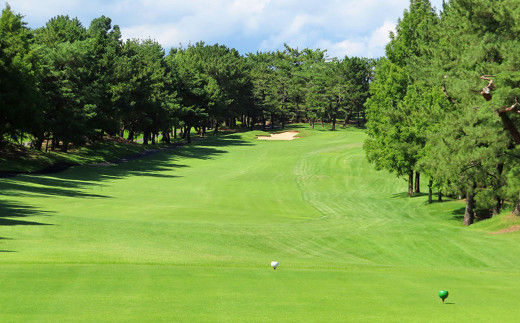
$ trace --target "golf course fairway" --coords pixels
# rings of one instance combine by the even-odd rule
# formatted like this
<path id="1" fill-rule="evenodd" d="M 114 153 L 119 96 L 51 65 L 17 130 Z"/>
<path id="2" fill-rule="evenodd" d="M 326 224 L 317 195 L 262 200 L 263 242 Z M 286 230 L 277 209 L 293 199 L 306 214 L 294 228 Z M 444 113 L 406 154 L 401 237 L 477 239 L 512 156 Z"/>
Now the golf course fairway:
<path id="1" fill-rule="evenodd" d="M 290 141 L 256 140 L 261 131 L 222 135 L 118 165 L 104 166 L 78 166 L 54 175 L 21 175 L 0 180 L 0 322 L 144 322 L 517 322 L 520 317 L 520 231 L 491 235 L 504 223 L 506 215 L 467 227 L 462 226 L 464 202 L 455 200 L 428 205 L 425 194 L 410 198 L 406 194 L 406 181 L 376 169 L 365 160 L 362 144 L 366 136 L 363 131 L 350 128 L 333 131 L 317 126 L 314 131 L 304 125 L 293 125 L 288 129 L 299 131 L 299 138 Z M 438 295 L 440 290 L 450 291 L 444 304 Z M 279 261 L 279 268 L 272 270 L 270 261 Z"/>

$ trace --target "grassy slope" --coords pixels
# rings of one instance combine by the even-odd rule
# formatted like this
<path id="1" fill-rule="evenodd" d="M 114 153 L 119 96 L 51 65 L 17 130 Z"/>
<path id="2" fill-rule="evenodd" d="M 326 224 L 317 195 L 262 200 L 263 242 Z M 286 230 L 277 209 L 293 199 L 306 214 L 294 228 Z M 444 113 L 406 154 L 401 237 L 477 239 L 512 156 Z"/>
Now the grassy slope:
<path id="1" fill-rule="evenodd" d="M 63 163 L 84 165 L 109 161 L 141 152 L 147 149 L 152 149 L 165 146 L 164 144 L 150 145 L 146 146 L 124 140 L 114 141 L 105 140 L 101 142 L 96 142 L 92 144 L 78 148 L 71 148 L 69 152 L 65 153 L 58 151 L 53 151 L 45 152 L 24 147 L 11 145 L 4 151 L 0 152 L 0 171 L 32 172 L 37 171 L 56 163 Z"/>
<path id="2" fill-rule="evenodd" d="M 427 205 L 425 197 L 408 198 L 402 194 L 407 183 L 383 172 L 377 172 L 365 162 L 361 144 L 365 135 L 357 130 L 325 131 L 301 129 L 303 138 L 293 141 L 254 141 L 254 133 L 234 134 L 125 164 L 108 167 L 77 167 L 53 176 L 23 176 L 2 180 L 0 186 L 0 258 L 1 306 L 0 321 L 85 320 L 100 321 L 292 321 L 515 321 L 520 314 L 516 299 L 520 285 L 520 233 L 489 235 L 488 228 L 497 228 L 496 221 L 466 229 L 459 224 L 463 205 L 457 201 Z M 443 305 L 436 295 L 441 288 L 450 290 L 449 305 Z M 274 271 L 268 267 L 271 260 L 280 260 L 280 268 Z"/>

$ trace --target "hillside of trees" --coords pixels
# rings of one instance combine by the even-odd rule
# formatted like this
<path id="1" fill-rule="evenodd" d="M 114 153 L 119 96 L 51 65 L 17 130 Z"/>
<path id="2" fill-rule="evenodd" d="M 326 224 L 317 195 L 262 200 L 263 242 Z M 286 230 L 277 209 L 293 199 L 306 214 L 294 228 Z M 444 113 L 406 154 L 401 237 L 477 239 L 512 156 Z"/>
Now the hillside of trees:
<path id="1" fill-rule="evenodd" d="M 189 141 L 192 128 L 202 135 L 209 129 L 217 133 L 221 127 L 244 127 L 284 125 L 289 122 L 331 122 L 334 128 L 337 122 L 347 123 L 364 117 L 364 103 L 367 97 L 374 64 L 373 60 L 361 58 L 328 59 L 324 50 L 300 50 L 287 47 L 282 51 L 252 53 L 242 56 L 234 49 L 221 45 L 207 45 L 201 42 L 182 48 L 172 48 L 167 55 L 160 44 L 150 39 L 136 39 L 122 40 L 119 27 L 103 16 L 93 20 L 87 29 L 78 19 L 62 16 L 53 17 L 43 27 L 32 30 L 27 27 L 21 14 L 14 13 L 7 4 L 0 19 L 0 146 L 10 142 L 30 142 L 33 148 L 66 152 L 70 145 L 78 146 L 107 136 L 122 137 L 132 140 L 143 134 L 144 144 L 153 143 L 159 138 L 167 143 L 179 134 Z"/>
<path id="2" fill-rule="evenodd" d="M 439 13 L 433 9 L 429 0 L 411 0 L 409 9 L 405 11 L 386 49 L 386 57 L 377 65 L 370 91 L 371 96 L 366 103 L 368 139 L 364 146 L 368 160 L 379 169 L 385 169 L 408 179 L 410 195 L 420 193 L 420 175 L 428 181 L 430 204 L 434 187 L 439 191 L 438 199 L 442 201 L 442 194 L 466 199 L 466 206 L 463 224 L 470 225 L 477 219 L 497 215 L 505 204 L 512 209 L 515 215 L 520 216 L 520 135 L 518 131 L 520 124 L 520 105 L 517 100 L 520 95 L 520 8 L 515 0 L 488 1 L 478 0 L 453 0 L 446 2 Z"/>

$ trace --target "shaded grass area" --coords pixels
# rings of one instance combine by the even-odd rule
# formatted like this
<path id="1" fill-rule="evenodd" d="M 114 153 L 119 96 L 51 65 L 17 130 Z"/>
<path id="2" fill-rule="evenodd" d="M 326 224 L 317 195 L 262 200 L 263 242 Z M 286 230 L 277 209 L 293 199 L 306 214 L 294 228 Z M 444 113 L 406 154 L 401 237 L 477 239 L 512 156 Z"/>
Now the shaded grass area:
<path id="1" fill-rule="evenodd" d="M 151 321 L 213 322 L 218 321 L 304 322 L 483 321 L 513 322 L 520 314 L 514 297 L 520 286 L 520 232 L 495 235 L 488 234 L 507 218 L 499 217 L 465 229 L 458 218 L 462 205 L 459 200 L 427 205 L 427 196 L 408 197 L 402 194 L 407 183 L 383 172 L 377 172 L 365 161 L 362 149 L 364 133 L 356 129 L 312 130 L 301 124 L 288 130 L 299 130 L 302 138 L 291 141 L 255 141 L 260 131 L 227 134 L 117 165 L 74 167 L 64 172 L 50 175 L 26 175 L 0 180 L 0 280 L 4 288 L 0 298 L 2 321 Z M 443 304 L 436 294 L 441 289 L 450 290 L 449 304 Z M 273 259 L 281 262 L 276 272 L 268 266 Z"/>
<path id="2" fill-rule="evenodd" d="M 138 153 L 148 149 L 164 146 L 165 145 L 146 146 L 126 141 L 107 141 L 97 142 L 80 148 L 72 149 L 67 153 L 56 151 L 45 152 L 19 146 L 11 146 L 0 154 L 0 172 L 33 172 L 41 170 L 54 164 L 85 165 L 85 164 L 98 163 L 112 160 Z"/>

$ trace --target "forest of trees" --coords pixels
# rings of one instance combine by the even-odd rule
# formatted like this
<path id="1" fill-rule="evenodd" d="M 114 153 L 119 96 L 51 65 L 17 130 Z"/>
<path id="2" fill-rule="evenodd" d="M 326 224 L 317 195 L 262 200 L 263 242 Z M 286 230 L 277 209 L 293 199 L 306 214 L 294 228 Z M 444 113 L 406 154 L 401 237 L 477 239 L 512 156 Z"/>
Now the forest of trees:
<path id="1" fill-rule="evenodd" d="M 430 204 L 434 187 L 439 191 L 438 199 L 442 201 L 442 194 L 465 199 L 466 205 L 463 223 L 470 226 L 476 219 L 497 215 L 505 204 L 512 208 L 515 215 L 520 216 L 520 135 L 518 131 L 520 123 L 520 105 L 517 100 L 520 95 L 520 9 L 516 0 L 487 1 L 481 0 L 452 0 L 445 3 L 439 13 L 433 9 L 429 0 L 412 0 L 409 8 L 398 22 L 396 30 L 386 48 L 386 57 L 380 61 L 375 70 L 375 78 L 370 87 L 371 96 L 366 104 L 368 138 L 364 146 L 368 160 L 379 169 L 385 169 L 408 179 L 410 196 L 420 192 L 420 174 L 428 180 Z"/>
<path id="2" fill-rule="evenodd" d="M 367 99 L 374 61 L 360 58 L 328 59 L 326 51 L 309 49 L 299 50 L 286 46 L 285 50 L 242 55 L 235 50 L 222 45 L 191 44 L 184 48 L 172 48 L 167 55 L 160 44 L 150 39 L 142 40 L 136 39 L 122 40 L 120 29 L 104 16 L 93 20 L 87 29 L 78 19 L 62 16 L 53 17 L 43 27 L 33 30 L 27 27 L 21 14 L 14 13 L 8 5 L 3 9 L 0 21 L 0 145 L 10 142 L 30 141 L 33 148 L 67 151 L 68 147 L 102 139 L 105 135 L 123 137 L 132 140 L 143 134 L 144 144 L 155 143 L 158 138 L 166 142 L 179 134 L 189 141 L 192 128 L 203 135 L 208 128 L 218 133 L 220 127 L 244 127 L 284 125 L 288 122 L 331 122 L 334 128 L 339 119 L 344 123 L 364 118 L 364 103 Z"/>

